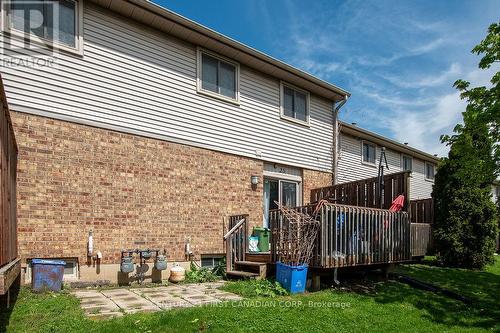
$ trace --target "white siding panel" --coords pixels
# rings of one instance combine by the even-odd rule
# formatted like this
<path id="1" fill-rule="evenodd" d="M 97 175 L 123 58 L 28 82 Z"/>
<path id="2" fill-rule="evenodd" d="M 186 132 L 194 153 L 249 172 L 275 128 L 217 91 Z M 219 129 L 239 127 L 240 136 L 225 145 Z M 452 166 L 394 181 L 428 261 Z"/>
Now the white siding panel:
<path id="1" fill-rule="evenodd" d="M 242 66 L 240 73 L 240 105 L 234 105 L 196 93 L 196 46 L 126 20 L 86 2 L 84 13 L 84 56 L 80 57 L 61 53 L 56 55 L 57 66 L 51 69 L 3 68 L 3 74 L 8 98 L 12 110 L 31 113 L 149 136 L 255 158 L 257 150 L 261 151 L 263 160 L 320 170 L 331 171 L 332 135 L 332 102 L 311 94 L 310 127 L 303 126 L 280 119 L 279 106 L 279 80 Z M 22 53 L 22 50 L 9 52 Z"/>
<path id="2" fill-rule="evenodd" d="M 410 179 L 411 189 L 410 196 L 414 199 L 423 199 L 431 197 L 432 189 L 433 184 L 434 186 L 434 181 L 426 180 L 425 177 L 425 163 L 424 161 L 413 158 L 413 162 L 412 169 L 413 167 L 412 178 Z"/>
<path id="3" fill-rule="evenodd" d="M 381 149 L 377 146 L 377 154 L 376 167 L 362 163 L 362 140 L 343 133 L 340 135 L 339 146 L 338 179 L 339 183 L 343 183 L 366 178 L 376 177 L 378 173 L 378 165 Z M 413 169 L 410 181 L 410 199 L 417 199 L 430 198 L 431 196 L 433 181 L 429 181 L 425 179 L 424 161 L 417 159 L 413 156 Z M 385 174 L 400 172 L 402 171 L 401 158 L 401 154 L 395 150 L 386 149 L 386 155 L 389 169 L 384 171 Z"/>

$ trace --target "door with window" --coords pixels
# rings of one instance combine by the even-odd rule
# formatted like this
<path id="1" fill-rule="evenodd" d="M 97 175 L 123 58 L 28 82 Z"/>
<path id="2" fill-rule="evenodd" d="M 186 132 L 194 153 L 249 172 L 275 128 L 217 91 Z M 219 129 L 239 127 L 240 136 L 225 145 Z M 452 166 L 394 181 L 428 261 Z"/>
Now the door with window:
<path id="1" fill-rule="evenodd" d="M 287 180 L 268 178 L 264 178 L 264 190 L 263 203 L 264 207 L 263 226 L 269 228 L 269 211 L 278 208 L 275 202 L 278 202 L 282 205 L 290 207 L 294 207 L 300 205 L 300 182 Z"/>

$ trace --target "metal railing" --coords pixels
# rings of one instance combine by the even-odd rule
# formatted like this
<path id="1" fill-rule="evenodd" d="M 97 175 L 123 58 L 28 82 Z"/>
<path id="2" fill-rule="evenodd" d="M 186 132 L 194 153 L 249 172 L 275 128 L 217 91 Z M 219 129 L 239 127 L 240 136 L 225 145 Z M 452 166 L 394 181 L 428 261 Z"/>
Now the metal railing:
<path id="1" fill-rule="evenodd" d="M 366 265 L 409 261 L 412 257 L 410 242 L 410 222 L 407 212 L 394 212 L 387 210 L 327 203 L 323 206 L 317 218 L 320 223 L 320 229 L 316 241 L 313 258 L 309 264 L 314 267 L 331 268 L 346 266 Z M 282 228 L 288 228 L 288 222 L 278 210 L 272 210 L 270 214 L 270 219 L 272 235 L 276 235 Z M 294 208 L 302 212 L 311 214 L 315 206 L 310 205 Z M 271 247 L 274 261 L 277 255 L 273 236 Z"/>
<path id="2" fill-rule="evenodd" d="M 248 222 L 248 215 L 237 215 L 229 217 L 229 231 L 225 234 L 223 238 L 225 242 L 226 246 L 226 271 L 233 271 L 236 261 L 244 261 L 245 259 L 247 246 L 248 232 L 247 228 Z"/>

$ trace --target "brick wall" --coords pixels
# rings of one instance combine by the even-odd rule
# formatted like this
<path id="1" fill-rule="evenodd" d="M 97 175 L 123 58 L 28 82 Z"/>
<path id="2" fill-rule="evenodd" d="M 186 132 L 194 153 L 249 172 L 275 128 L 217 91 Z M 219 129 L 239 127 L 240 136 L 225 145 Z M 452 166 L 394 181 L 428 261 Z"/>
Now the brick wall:
<path id="1" fill-rule="evenodd" d="M 305 204 L 310 203 L 310 196 L 311 190 L 316 188 L 328 186 L 332 184 L 332 174 L 327 172 L 321 172 L 312 170 L 304 169 L 303 172 L 303 203 Z"/>
<path id="2" fill-rule="evenodd" d="M 191 237 L 191 248 L 197 256 L 203 253 L 221 253 L 223 249 L 223 218 L 233 214 L 249 213 L 252 223 L 260 224 L 262 220 L 262 183 L 255 189 L 251 188 L 250 175 L 263 175 L 263 162 L 255 160 L 172 143 L 25 114 L 13 112 L 12 116 L 19 147 L 18 192 L 19 249 L 22 258 L 41 257 L 78 257 L 81 263 L 85 263 L 88 231 L 94 230 L 94 250 L 103 253 L 102 263 L 118 262 L 121 248 L 167 248 L 169 260 L 184 260 L 184 240 Z"/>

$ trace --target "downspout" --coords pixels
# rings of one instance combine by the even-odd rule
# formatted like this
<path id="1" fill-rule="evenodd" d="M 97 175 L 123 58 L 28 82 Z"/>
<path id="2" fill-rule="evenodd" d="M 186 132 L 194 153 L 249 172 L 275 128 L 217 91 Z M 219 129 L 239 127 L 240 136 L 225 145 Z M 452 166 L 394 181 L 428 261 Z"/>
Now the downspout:
<path id="1" fill-rule="evenodd" d="M 338 171 L 337 173 L 338 165 L 338 140 L 339 136 L 338 115 L 342 106 L 346 103 L 348 99 L 348 95 L 345 95 L 342 101 L 340 101 L 336 106 L 334 103 L 333 112 L 333 138 L 332 142 L 333 144 L 332 151 L 333 149 L 332 160 L 332 185 L 336 185 L 338 182 Z"/>

